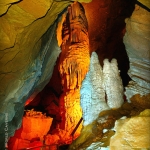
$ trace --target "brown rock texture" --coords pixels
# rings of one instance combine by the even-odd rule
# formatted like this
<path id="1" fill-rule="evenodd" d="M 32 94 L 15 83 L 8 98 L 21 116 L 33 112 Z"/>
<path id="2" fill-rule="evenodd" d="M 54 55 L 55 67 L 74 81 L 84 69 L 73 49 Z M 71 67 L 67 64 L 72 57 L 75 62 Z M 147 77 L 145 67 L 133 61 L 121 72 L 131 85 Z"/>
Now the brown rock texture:
<path id="1" fill-rule="evenodd" d="M 133 104 L 135 106 L 138 108 L 149 109 L 150 109 L 150 94 L 145 95 L 141 96 L 140 94 L 136 94 L 130 98 L 130 100 Z"/>
<path id="2" fill-rule="evenodd" d="M 143 4 L 143 5 L 150 9 L 150 1 L 148 0 L 139 0 L 137 1 Z"/>
<path id="3" fill-rule="evenodd" d="M 20 1 L 21 0 L 1 0 L 0 5 L 0 16 L 4 15 L 12 4 Z"/>

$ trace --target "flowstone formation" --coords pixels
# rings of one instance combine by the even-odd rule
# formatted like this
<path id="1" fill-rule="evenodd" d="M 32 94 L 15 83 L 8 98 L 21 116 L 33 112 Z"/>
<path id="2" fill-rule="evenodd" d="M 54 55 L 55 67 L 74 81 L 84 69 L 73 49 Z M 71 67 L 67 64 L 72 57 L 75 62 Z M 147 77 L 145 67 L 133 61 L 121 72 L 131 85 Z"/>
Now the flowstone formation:
<path id="1" fill-rule="evenodd" d="M 96 52 L 92 52 L 91 58 L 90 61 L 90 69 L 82 83 L 81 92 L 80 90 L 81 96 L 81 104 L 83 112 L 84 126 L 89 124 L 96 120 L 98 117 L 99 113 L 105 110 L 114 109 L 120 108 L 124 101 L 123 98 L 123 87 L 121 77 L 120 77 L 116 59 L 112 59 L 110 63 L 107 58 L 106 60 L 105 58 L 104 63 L 103 69 L 101 66 L 99 62 L 98 56 Z"/>
<path id="2" fill-rule="evenodd" d="M 51 141 L 56 137 L 54 135 L 57 135 L 58 139 L 57 138 L 57 143 L 62 144 L 68 144 L 70 143 L 76 138 L 80 135 L 81 127 L 82 129 L 82 124 L 80 121 L 82 120 L 82 112 L 80 104 L 80 91 L 81 83 L 85 76 L 88 71 L 90 61 L 89 46 L 88 29 L 87 31 L 88 26 L 86 18 L 83 7 L 79 3 L 75 2 L 75 3 L 68 7 L 68 14 L 67 14 L 63 24 L 62 33 L 62 40 L 61 49 L 62 51 L 60 56 L 59 65 L 59 70 L 61 78 L 63 91 L 62 95 L 60 96 L 60 100 L 59 104 L 60 108 L 61 123 L 59 124 L 58 125 L 56 131 L 53 132 L 53 135 L 49 135 L 46 138 L 46 143 L 50 145 Z M 79 127 L 77 126 L 79 122 L 80 122 Z"/>
<path id="3" fill-rule="evenodd" d="M 150 99 L 149 101 L 150 93 L 150 12 L 149 12 L 145 9 L 137 5 L 136 5 L 131 17 L 126 19 L 126 33 L 124 37 L 124 43 L 126 48 L 130 63 L 130 68 L 128 72 L 128 73 L 132 80 L 131 80 L 126 88 L 126 90 L 125 94 L 127 97 L 128 101 L 133 103 L 138 106 L 140 106 L 144 108 L 150 108 Z"/>

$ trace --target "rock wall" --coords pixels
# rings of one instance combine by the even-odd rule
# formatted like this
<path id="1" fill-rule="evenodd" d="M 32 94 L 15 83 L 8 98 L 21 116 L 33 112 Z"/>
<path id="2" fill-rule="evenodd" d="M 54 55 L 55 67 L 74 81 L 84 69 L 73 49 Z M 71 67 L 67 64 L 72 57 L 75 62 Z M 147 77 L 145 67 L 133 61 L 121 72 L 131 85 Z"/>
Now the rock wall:
<path id="1" fill-rule="evenodd" d="M 128 100 L 130 102 L 136 103 L 136 105 L 140 105 L 146 100 L 144 100 L 147 96 L 147 100 L 148 99 L 150 92 L 150 43 L 150 12 L 138 5 L 136 5 L 133 13 L 131 17 L 127 19 L 126 20 L 126 33 L 124 37 L 124 42 L 128 55 L 130 63 L 130 68 L 128 72 L 128 73 L 132 80 L 131 80 L 126 88 L 126 92 L 125 93 Z M 148 102 L 146 103 L 149 105 L 144 105 L 149 108 L 150 108 L 150 103 Z"/>

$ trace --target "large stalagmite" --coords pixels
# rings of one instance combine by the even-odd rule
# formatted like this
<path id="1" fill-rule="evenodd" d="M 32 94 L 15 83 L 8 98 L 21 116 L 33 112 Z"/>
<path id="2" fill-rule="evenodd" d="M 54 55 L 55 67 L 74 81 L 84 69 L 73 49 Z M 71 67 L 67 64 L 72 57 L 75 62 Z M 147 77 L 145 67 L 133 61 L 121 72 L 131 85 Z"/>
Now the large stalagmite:
<path id="1" fill-rule="evenodd" d="M 62 79 L 63 93 L 60 99 L 60 114 L 62 118 L 62 122 L 60 124 L 59 128 L 65 131 L 66 136 L 65 134 L 66 139 L 70 138 L 71 134 L 75 128 L 82 116 L 82 111 L 80 105 L 80 91 L 81 83 L 85 76 L 88 70 L 90 58 L 89 53 L 89 43 L 87 27 L 87 21 L 83 9 L 79 3 L 75 3 L 68 8 L 68 14 L 64 23 L 63 29 L 62 38 L 63 39 L 61 47 L 62 51 L 60 58 L 59 70 Z M 75 137 L 79 136 L 81 128 L 82 128 L 82 124 L 80 124 L 80 125 L 77 129 L 74 136 Z"/>
<path id="2" fill-rule="evenodd" d="M 68 8 L 68 13 L 65 20 L 64 19 L 62 34 L 62 42 L 61 47 L 62 51 L 60 56 L 59 69 L 60 74 L 62 82 L 63 92 L 60 98 L 60 110 L 61 122 L 57 127 L 57 131 L 53 133 L 58 135 L 60 139 L 59 138 L 59 143 L 63 144 L 68 143 L 69 143 L 75 138 L 79 136 L 82 127 L 82 123 L 81 122 L 78 128 L 77 126 L 78 122 L 82 119 L 82 112 L 80 104 L 80 91 L 81 83 L 85 76 L 88 71 L 90 61 L 89 46 L 89 41 L 87 27 L 87 21 L 85 16 L 83 7 L 78 3 L 76 2 L 69 7 Z M 50 137 L 46 139 L 47 144 L 48 143 L 48 139 L 53 138 L 53 137 L 48 136 Z"/>
<path id="3" fill-rule="evenodd" d="M 105 110 L 111 109 L 115 109 L 120 108 L 124 101 L 123 98 L 123 87 L 121 78 L 119 72 L 116 59 L 112 59 L 111 63 L 110 61 L 109 63 L 108 59 L 104 59 L 104 64 L 103 69 L 101 66 L 97 55 L 96 52 L 92 52 L 91 58 L 90 61 L 90 67 L 85 79 L 83 80 L 80 92 L 81 94 L 81 104 L 83 112 L 84 126 L 90 124 L 98 118 L 99 113 Z"/>

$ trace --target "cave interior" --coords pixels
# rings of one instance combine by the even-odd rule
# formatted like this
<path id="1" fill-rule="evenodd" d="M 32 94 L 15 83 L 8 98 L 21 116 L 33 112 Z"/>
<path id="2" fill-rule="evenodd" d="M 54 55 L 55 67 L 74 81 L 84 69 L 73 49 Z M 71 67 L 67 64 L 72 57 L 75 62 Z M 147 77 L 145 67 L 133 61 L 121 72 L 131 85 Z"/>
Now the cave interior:
<path id="1" fill-rule="evenodd" d="M 100 150 L 135 150 L 139 149 L 150 150 L 150 56 L 150 4 L 149 0 L 83 0 L 74 1 L 66 0 L 65 1 L 57 0 L 48 1 L 44 0 L 33 0 L 29 1 L 25 0 L 10 0 L 0 2 L 0 55 L 1 69 L 0 79 L 1 83 L 0 92 L 0 149 L 17 150 L 25 149 L 44 150 Z"/>

